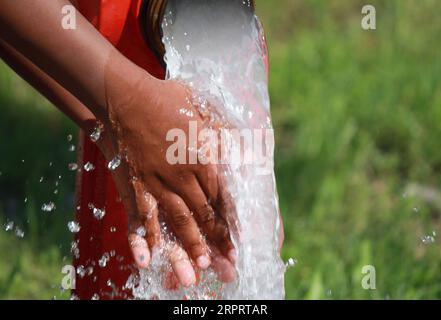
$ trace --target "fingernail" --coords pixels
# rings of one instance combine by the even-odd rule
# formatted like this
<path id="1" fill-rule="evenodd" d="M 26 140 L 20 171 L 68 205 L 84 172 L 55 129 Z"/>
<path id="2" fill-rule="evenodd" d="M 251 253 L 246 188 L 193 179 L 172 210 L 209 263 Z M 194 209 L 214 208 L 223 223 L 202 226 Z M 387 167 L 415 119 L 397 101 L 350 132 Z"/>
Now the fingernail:
<path id="1" fill-rule="evenodd" d="M 210 258 L 206 255 L 201 255 L 203 256 L 199 256 L 196 260 L 196 262 L 199 268 L 203 269 L 207 269 L 210 266 L 211 262 Z"/>
<path id="2" fill-rule="evenodd" d="M 149 264 L 150 260 L 150 256 L 148 248 L 136 247 L 134 249 L 133 247 L 133 252 L 135 260 L 139 268 L 147 268 Z"/>
<path id="3" fill-rule="evenodd" d="M 178 260 L 175 264 L 174 268 L 176 275 L 178 278 L 180 282 L 184 287 L 188 287 L 196 283 L 196 277 L 193 269 L 191 263 L 187 260 Z"/>
<path id="4" fill-rule="evenodd" d="M 228 253 L 228 257 L 231 263 L 232 261 L 233 265 L 236 261 L 237 259 L 237 253 L 235 249 L 231 249 Z"/>

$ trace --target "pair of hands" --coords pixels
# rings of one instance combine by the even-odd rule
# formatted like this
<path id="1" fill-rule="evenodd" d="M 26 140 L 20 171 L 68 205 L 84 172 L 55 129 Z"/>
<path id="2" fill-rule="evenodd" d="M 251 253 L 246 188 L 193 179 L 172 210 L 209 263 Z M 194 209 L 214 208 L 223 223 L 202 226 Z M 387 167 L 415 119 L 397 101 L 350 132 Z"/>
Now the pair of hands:
<path id="1" fill-rule="evenodd" d="M 231 241 L 226 220 L 230 206 L 222 191 L 222 182 L 219 178 L 216 165 L 210 164 L 169 164 L 166 158 L 166 151 L 170 143 L 166 141 L 167 132 L 172 129 L 180 129 L 187 133 L 190 121 L 196 121 L 200 129 L 204 128 L 203 119 L 191 102 L 190 92 L 185 86 L 173 81 L 156 80 L 146 73 L 141 72 L 130 76 L 130 81 L 125 74 L 123 80 L 118 73 L 108 73 L 106 81 L 107 116 L 102 120 L 104 131 L 97 143 L 108 162 L 120 155 L 123 160 L 120 166 L 113 171 L 114 180 L 125 206 L 129 221 L 129 232 L 128 239 L 137 267 L 147 268 L 153 251 L 164 245 L 159 220 L 164 220 L 167 226 L 177 238 L 173 245 L 167 247 L 174 274 L 172 283 L 188 286 L 196 283 L 196 269 L 206 269 L 211 266 L 217 273 L 220 280 L 226 282 L 234 281 L 236 252 Z M 182 114 L 179 110 L 183 108 L 193 112 Z"/>

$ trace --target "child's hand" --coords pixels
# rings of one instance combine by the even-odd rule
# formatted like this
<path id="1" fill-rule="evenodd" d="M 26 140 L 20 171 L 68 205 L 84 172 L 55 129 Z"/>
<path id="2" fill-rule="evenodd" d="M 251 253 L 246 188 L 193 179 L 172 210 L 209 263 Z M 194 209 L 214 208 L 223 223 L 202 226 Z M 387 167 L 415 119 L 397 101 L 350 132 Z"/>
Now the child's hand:
<path id="1" fill-rule="evenodd" d="M 128 170 L 127 163 L 123 162 L 118 170 L 113 171 L 113 177 L 120 195 L 123 200 L 125 208 L 128 213 L 129 225 L 129 231 L 128 240 L 135 262 L 139 268 L 148 268 L 151 257 L 151 249 L 154 250 L 165 244 L 161 235 L 158 214 L 158 205 L 156 199 L 149 193 L 143 192 L 143 185 L 135 179 L 131 184 L 127 183 L 128 175 Z M 196 280 L 196 273 L 194 268 L 187 253 L 180 245 L 175 243 L 168 246 L 168 252 L 173 271 L 166 279 L 165 287 L 171 289 L 176 288 L 179 284 L 186 286 L 195 284 Z M 231 262 L 221 255 L 215 247 L 211 247 L 212 266 L 218 275 L 220 280 L 226 282 L 232 281 L 235 277 L 235 270 Z M 117 154 L 108 133 L 105 130 L 96 144 L 107 159 L 113 159 Z M 86 130 L 91 133 L 95 125 L 90 125 Z M 132 197 L 132 191 L 139 198 L 135 200 Z M 145 235 L 141 234 L 145 231 Z"/>
<path id="2" fill-rule="evenodd" d="M 142 244 L 135 232 L 141 224 L 146 230 L 146 243 L 140 253 L 140 246 L 133 246 L 136 260 L 139 266 L 147 267 L 149 260 L 148 249 L 152 250 L 159 243 L 160 233 L 157 213 L 152 213 L 152 206 L 157 211 L 156 199 L 159 206 L 159 212 L 164 215 L 164 219 L 176 236 L 189 256 L 200 269 L 207 269 L 215 257 L 216 266 L 222 265 L 221 280 L 230 281 L 234 278 L 234 265 L 235 254 L 225 219 L 227 214 L 221 194 L 215 165 L 189 164 L 171 164 L 167 161 L 166 152 L 171 143 L 166 140 L 167 132 L 172 129 L 180 129 L 188 135 L 189 121 L 197 122 L 199 130 L 203 128 L 203 123 L 198 111 L 190 104 L 188 90 L 183 86 L 175 82 L 154 79 L 147 74 L 143 74 L 130 77 L 126 75 L 110 74 L 107 80 L 107 99 L 109 119 L 105 122 L 105 129 L 111 139 L 111 145 L 119 151 L 105 157 L 110 161 L 118 153 L 128 160 L 114 171 L 121 174 L 115 180 L 121 193 L 130 207 L 125 209 L 131 214 L 130 220 L 132 244 Z M 192 111 L 182 113 L 182 109 Z M 197 152 L 197 150 L 190 150 L 185 152 Z M 210 244 L 215 250 L 208 249 Z M 190 263 L 178 263 L 191 266 Z"/>

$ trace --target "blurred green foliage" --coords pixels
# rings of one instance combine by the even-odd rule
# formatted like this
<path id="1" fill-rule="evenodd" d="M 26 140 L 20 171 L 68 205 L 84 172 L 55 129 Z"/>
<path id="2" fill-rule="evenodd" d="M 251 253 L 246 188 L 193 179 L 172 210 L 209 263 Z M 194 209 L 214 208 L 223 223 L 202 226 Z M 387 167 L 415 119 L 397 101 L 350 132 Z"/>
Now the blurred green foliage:
<path id="1" fill-rule="evenodd" d="M 286 298 L 303 299 L 403 299 L 441 298 L 441 244 L 437 235 L 433 244 L 422 244 L 421 236 L 441 233 L 441 67 L 440 20 L 437 16 L 439 2 L 435 0 L 371 0 L 377 11 L 377 30 L 365 31 L 360 27 L 362 0 L 285 0 L 271 1 L 257 0 L 257 12 L 265 27 L 270 51 L 270 89 L 273 119 L 276 132 L 276 170 L 281 209 L 285 225 L 285 244 L 282 251 L 284 260 L 293 257 L 299 262 L 286 273 Z M 75 154 L 68 151 L 67 135 L 77 132 L 73 124 L 14 76 L 5 66 L 0 65 L 0 102 L 2 114 L 0 120 L 0 217 L 18 222 L 26 232 L 24 239 L 19 239 L 11 232 L 0 229 L 0 251 L 4 253 L 0 257 L 0 298 L 49 298 L 55 295 L 59 297 L 60 269 L 68 257 L 69 235 L 66 231 L 66 223 L 72 218 L 74 178 L 66 165 L 75 160 Z M 361 285 L 363 265 L 373 265 L 376 269 L 376 290 L 364 290 Z M 51 214 L 43 214 L 40 209 L 41 204 L 50 200 L 56 202 L 57 210 Z"/>

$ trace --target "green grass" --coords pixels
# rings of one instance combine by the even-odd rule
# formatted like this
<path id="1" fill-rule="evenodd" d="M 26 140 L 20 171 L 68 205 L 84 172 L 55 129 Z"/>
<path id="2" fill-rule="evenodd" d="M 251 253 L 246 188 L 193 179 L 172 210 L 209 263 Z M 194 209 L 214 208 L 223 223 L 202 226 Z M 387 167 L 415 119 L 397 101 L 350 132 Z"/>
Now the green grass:
<path id="1" fill-rule="evenodd" d="M 438 39 L 441 22 L 436 16 L 437 1 L 371 1 L 377 8 L 377 31 L 363 31 L 360 26 L 362 1 L 281 1 L 278 7 L 263 1 L 257 2 L 267 32 L 271 68 L 270 89 L 277 142 L 276 169 L 282 213 L 285 219 L 286 239 L 283 254 L 285 258 L 292 256 L 298 258 L 298 265 L 286 273 L 287 298 L 355 298 L 396 299 L 441 298 L 441 253 L 439 240 L 429 246 L 423 245 L 419 237 L 434 232 L 440 233 L 440 208 L 419 193 L 402 197 L 411 184 L 419 184 L 435 191 L 439 199 L 441 159 L 440 137 L 441 123 L 441 64 L 439 60 L 441 49 Z M 377 290 L 362 290 L 362 266 L 367 264 L 376 266 Z"/>
<path id="2" fill-rule="evenodd" d="M 265 26 L 270 52 L 270 89 L 273 119 L 276 130 L 276 170 L 281 209 L 285 224 L 285 243 L 282 253 L 284 260 L 294 256 L 299 262 L 286 273 L 286 294 L 289 299 L 402 299 L 441 298 L 441 242 L 437 235 L 433 244 L 424 246 L 419 237 L 435 232 L 441 235 L 441 67 L 440 20 L 437 16 L 439 2 L 435 0 L 370 0 L 377 10 L 377 31 L 363 31 L 360 26 L 362 0 L 287 0 L 271 1 L 257 0 L 258 13 Z M 66 233 L 66 223 L 71 217 L 71 207 L 64 200 L 72 195 L 74 183 L 65 166 L 75 157 L 67 152 L 66 134 L 74 132 L 73 126 L 13 76 L 5 67 L 0 66 L 0 99 L 2 110 L 0 121 L 0 208 L 9 218 L 21 220 L 27 233 L 22 241 L 0 229 L 0 252 L 11 253 L 0 255 L 0 298 L 49 298 L 57 294 L 62 260 L 70 240 Z M 376 290 L 364 290 L 361 285 L 363 265 L 373 265 L 376 269 Z M 51 197 L 57 201 L 57 213 L 40 221 L 39 205 Z M 54 197 L 52 183 L 60 172 L 66 177 L 61 180 L 61 194 Z M 37 181 L 43 175 L 48 178 L 43 188 Z M 22 200 L 26 196 L 31 200 L 24 204 Z M 47 165 L 50 161 L 54 162 L 55 169 Z M 25 164 L 20 164 L 21 158 L 26 158 Z"/>
<path id="3" fill-rule="evenodd" d="M 11 233 L 7 234 L 1 231 L 0 236 L 0 252 L 2 252 L 2 257 L 0 260 L 0 297 L 3 299 L 65 299 L 69 298 L 69 292 L 61 290 L 61 281 L 64 275 L 61 272 L 62 267 L 67 264 L 71 264 L 70 257 L 66 256 L 62 257 L 59 249 L 55 244 L 43 250 L 37 250 L 27 241 L 20 240 Z"/>

